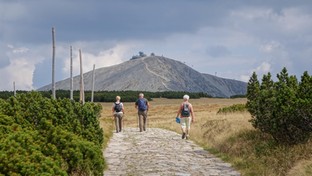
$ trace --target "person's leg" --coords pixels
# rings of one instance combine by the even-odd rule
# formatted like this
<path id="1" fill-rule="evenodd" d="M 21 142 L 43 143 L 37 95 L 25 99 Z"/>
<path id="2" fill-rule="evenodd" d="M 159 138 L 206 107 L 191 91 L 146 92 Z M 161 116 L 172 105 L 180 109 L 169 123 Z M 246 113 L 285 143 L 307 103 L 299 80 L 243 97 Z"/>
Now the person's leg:
<path id="1" fill-rule="evenodd" d="M 144 111 L 143 116 L 143 130 L 146 131 L 147 121 L 147 111 Z"/>
<path id="2" fill-rule="evenodd" d="M 190 129 L 191 121 L 191 117 L 187 117 L 186 120 L 186 139 L 188 139 L 190 134 Z"/>
<path id="3" fill-rule="evenodd" d="M 114 118 L 115 122 L 116 133 L 120 132 L 119 131 L 119 119 L 117 115 L 118 114 L 114 114 Z"/>
<path id="4" fill-rule="evenodd" d="M 180 121 L 182 133 L 182 138 L 183 140 L 186 136 L 186 120 L 185 122 L 186 118 L 181 118 Z"/>
<path id="5" fill-rule="evenodd" d="M 121 113 L 119 113 L 119 132 L 121 132 L 123 127 L 122 125 L 123 119 L 123 114 Z"/>
<path id="6" fill-rule="evenodd" d="M 143 130 L 143 115 L 141 111 L 138 112 L 139 120 L 139 129 L 141 133 Z"/>

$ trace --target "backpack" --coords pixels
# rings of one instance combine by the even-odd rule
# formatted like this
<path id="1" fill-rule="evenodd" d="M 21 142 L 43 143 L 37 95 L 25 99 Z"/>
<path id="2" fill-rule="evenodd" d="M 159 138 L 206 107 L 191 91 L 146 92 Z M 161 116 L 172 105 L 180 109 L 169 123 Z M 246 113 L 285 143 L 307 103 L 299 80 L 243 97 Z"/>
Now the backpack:
<path id="1" fill-rule="evenodd" d="M 190 117 L 190 113 L 189 104 L 185 103 L 183 104 L 183 108 L 181 112 L 181 116 L 184 117 Z"/>
<path id="2" fill-rule="evenodd" d="M 138 110 L 141 111 L 146 111 L 147 109 L 147 101 L 144 99 L 139 99 L 137 100 Z"/>
<path id="3" fill-rule="evenodd" d="M 121 103 L 117 104 L 115 101 L 114 105 L 115 103 L 114 110 L 117 112 L 121 112 L 122 110 L 122 104 Z"/>

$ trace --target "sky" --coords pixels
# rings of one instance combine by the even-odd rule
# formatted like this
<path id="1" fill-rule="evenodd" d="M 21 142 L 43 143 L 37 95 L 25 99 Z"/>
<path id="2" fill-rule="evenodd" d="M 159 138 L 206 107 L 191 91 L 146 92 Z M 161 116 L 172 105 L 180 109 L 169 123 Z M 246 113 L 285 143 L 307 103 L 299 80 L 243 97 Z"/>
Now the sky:
<path id="1" fill-rule="evenodd" d="M 51 83 L 52 79 L 52 27 L 55 27 L 56 53 L 56 82 L 69 77 L 70 73 L 70 46 L 73 46 L 73 69 L 74 75 L 79 75 L 79 48 L 82 52 L 83 64 L 83 72 L 91 71 L 94 63 L 96 68 L 106 67 L 125 62 L 141 51 L 148 55 L 152 53 L 183 62 L 199 72 L 247 82 L 253 72 L 257 73 L 259 79 L 269 72 L 276 78 L 276 74 L 286 67 L 290 75 L 296 75 L 299 80 L 304 71 L 312 72 L 312 0 L 255 0 L 251 1 L 239 0 L 114 0 L 0 0 L 0 91 L 7 90 L 12 91 L 14 81 L 17 90 L 34 90 Z"/>

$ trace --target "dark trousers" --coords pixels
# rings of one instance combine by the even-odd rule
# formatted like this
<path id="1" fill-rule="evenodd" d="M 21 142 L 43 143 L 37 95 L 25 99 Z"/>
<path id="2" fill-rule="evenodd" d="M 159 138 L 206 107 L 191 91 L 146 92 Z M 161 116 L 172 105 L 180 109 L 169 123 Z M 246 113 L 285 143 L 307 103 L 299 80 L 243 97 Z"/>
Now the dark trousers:
<path id="1" fill-rule="evenodd" d="M 138 111 L 139 123 L 139 127 L 141 133 L 143 130 L 146 131 L 147 117 L 147 111 Z"/>

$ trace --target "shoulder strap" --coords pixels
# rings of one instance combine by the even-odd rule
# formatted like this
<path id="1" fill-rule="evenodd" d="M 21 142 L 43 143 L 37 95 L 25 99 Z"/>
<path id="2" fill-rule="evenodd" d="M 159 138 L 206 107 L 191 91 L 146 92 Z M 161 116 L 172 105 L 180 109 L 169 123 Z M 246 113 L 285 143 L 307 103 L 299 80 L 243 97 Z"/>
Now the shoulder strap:
<path id="1" fill-rule="evenodd" d="M 183 103 L 183 109 L 187 109 L 185 108 L 189 109 L 189 103 Z"/>

